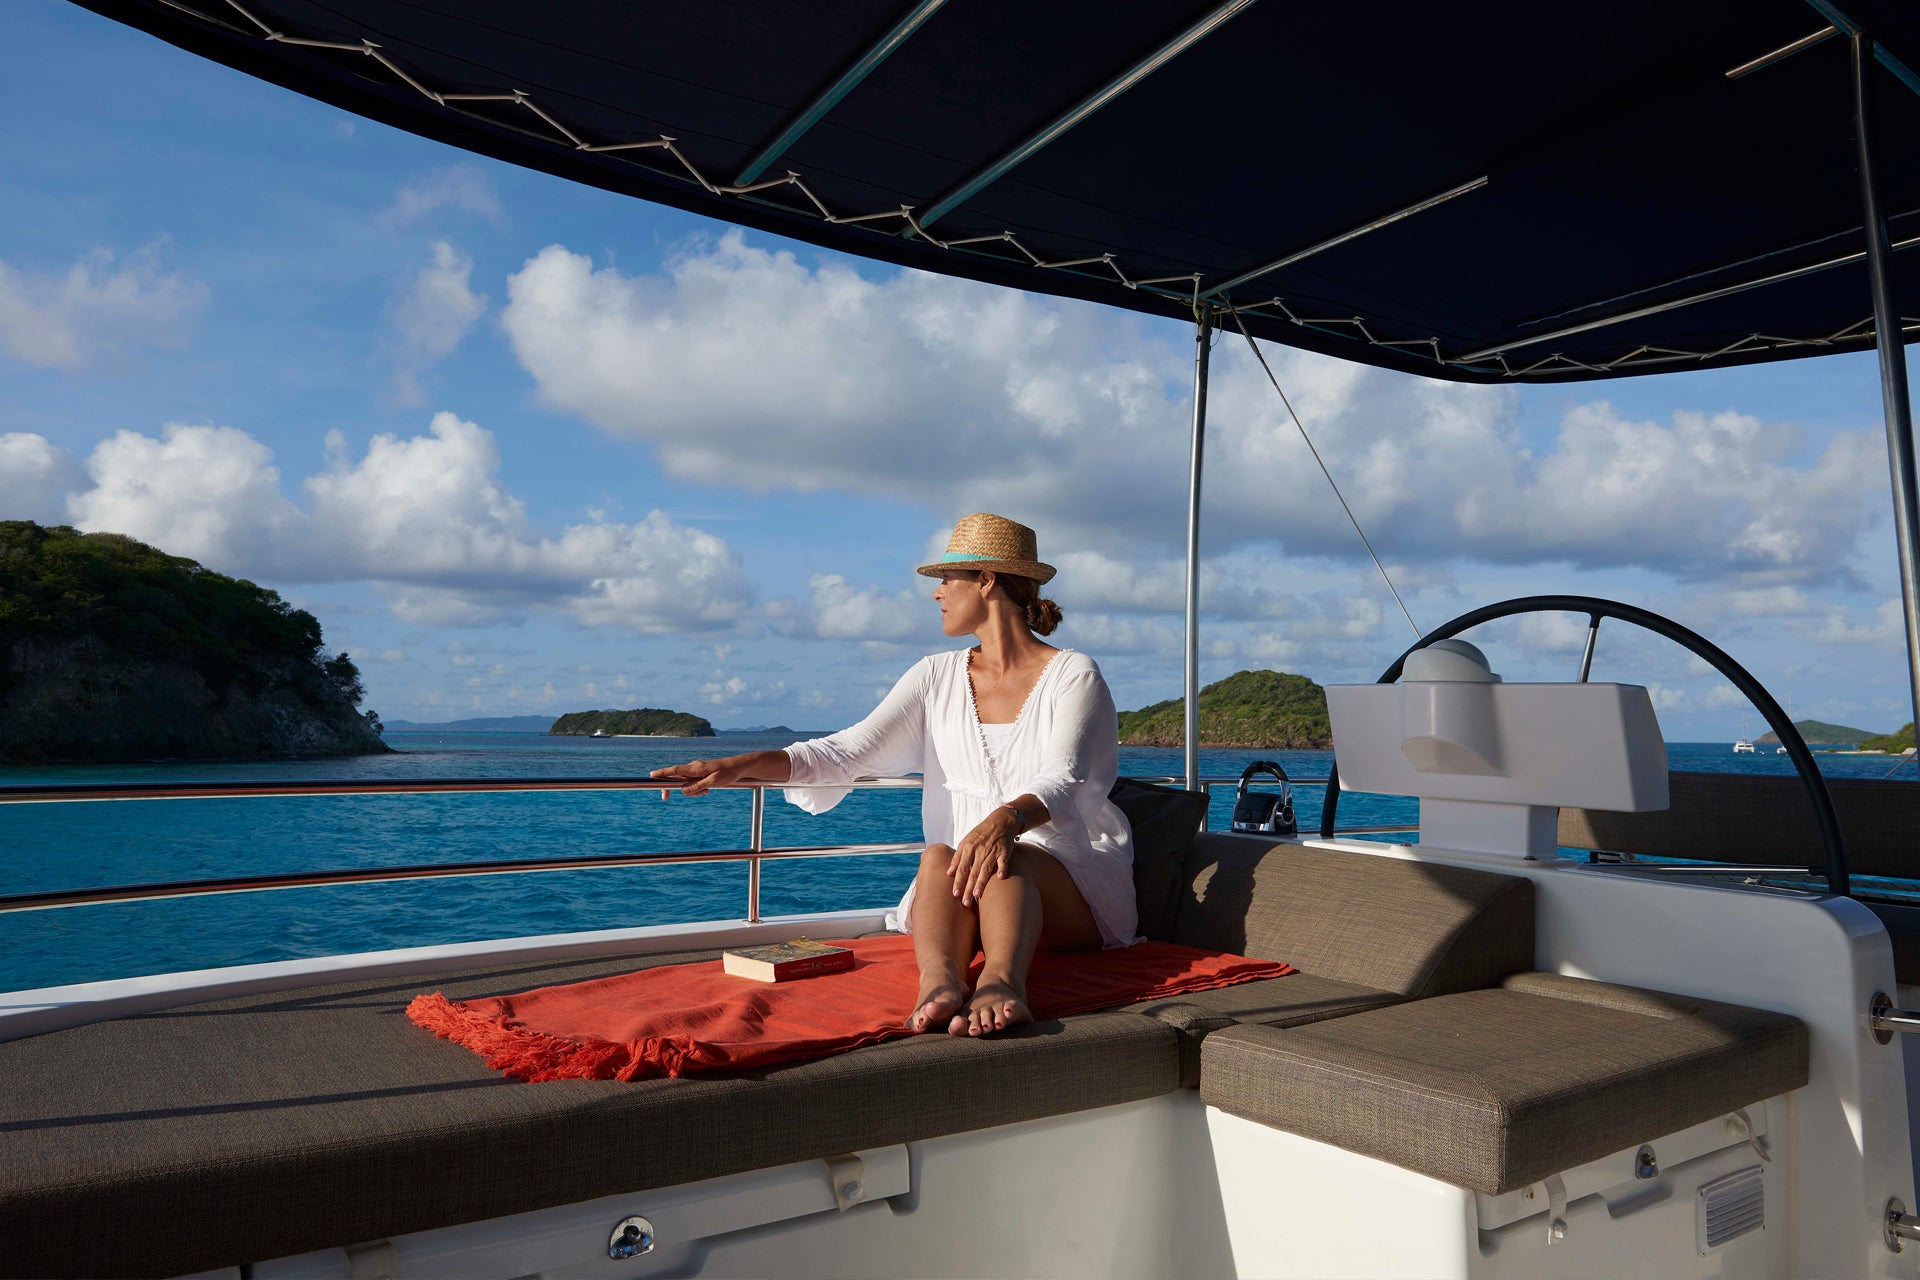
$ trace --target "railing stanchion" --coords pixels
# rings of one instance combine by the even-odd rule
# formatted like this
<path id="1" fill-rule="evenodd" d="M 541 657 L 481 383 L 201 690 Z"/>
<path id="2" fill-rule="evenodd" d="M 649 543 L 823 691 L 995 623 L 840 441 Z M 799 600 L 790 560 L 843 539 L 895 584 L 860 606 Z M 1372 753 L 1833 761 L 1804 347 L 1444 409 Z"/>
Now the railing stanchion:
<path id="1" fill-rule="evenodd" d="M 765 785 L 754 785 L 751 790 L 750 847 L 755 855 L 748 864 L 748 906 L 746 919 L 750 923 L 758 923 L 761 919 L 760 908 L 762 859 L 757 855 L 763 851 L 765 804 Z"/>
<path id="2" fill-rule="evenodd" d="M 0 915 L 16 912 L 254 892 L 435 879 L 709 863 L 748 863 L 747 920 L 760 923 L 761 873 L 766 861 L 919 852 L 922 841 L 821 846 L 805 845 L 767 847 L 764 828 L 765 791 L 758 783 L 735 783 L 727 787 L 751 791 L 750 847 L 620 854 L 573 854 L 534 858 L 353 868 L 6 894 L 0 894 Z M 614 778 L 451 778 L 407 780 L 340 780 L 0 786 L 0 806 L 24 803 L 68 803 L 356 795 L 522 793 L 573 791 L 662 790 L 656 779 Z M 862 779 L 847 785 L 857 789 L 920 789 L 919 778 Z M 1216 776 L 1195 779 L 1210 802 L 1213 786 L 1236 784 L 1234 777 Z M 1183 776 L 1133 777 L 1133 781 L 1179 787 Z M 1413 830 L 1411 826 L 1345 828 L 1339 833 Z M 1320 783 L 1327 779 L 1300 777 L 1295 783 Z M 1201 830 L 1210 828 L 1203 814 Z"/>

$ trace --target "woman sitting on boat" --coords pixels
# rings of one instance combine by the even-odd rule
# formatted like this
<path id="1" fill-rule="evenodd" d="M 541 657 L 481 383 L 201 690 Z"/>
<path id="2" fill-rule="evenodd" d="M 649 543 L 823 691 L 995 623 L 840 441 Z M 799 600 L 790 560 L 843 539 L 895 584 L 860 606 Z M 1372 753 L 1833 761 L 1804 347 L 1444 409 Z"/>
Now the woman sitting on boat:
<path id="1" fill-rule="evenodd" d="M 1082 654 L 1043 643 L 1060 621 L 1060 608 L 1038 592 L 1056 570 L 1038 560 L 1034 531 L 997 515 L 975 513 L 960 521 L 941 560 L 917 571 L 941 581 L 934 593 L 946 636 L 976 636 L 976 647 L 927 657 L 912 667 L 870 716 L 848 730 L 788 747 L 655 769 L 651 777 L 681 782 L 688 796 L 734 781 L 811 783 L 786 795 L 809 812 L 823 812 L 848 794 L 843 785 L 864 776 L 922 773 L 925 850 L 915 879 L 887 924 L 913 934 L 921 988 L 907 1026 L 981 1036 L 1030 1019 L 1025 984 L 1035 950 L 1079 950 L 1137 942 L 1131 833 L 1126 819 L 1108 798 L 1118 770 L 1115 705 L 1096 663 Z M 969 992 L 967 978 L 976 950 L 984 956 L 979 979 Z"/>

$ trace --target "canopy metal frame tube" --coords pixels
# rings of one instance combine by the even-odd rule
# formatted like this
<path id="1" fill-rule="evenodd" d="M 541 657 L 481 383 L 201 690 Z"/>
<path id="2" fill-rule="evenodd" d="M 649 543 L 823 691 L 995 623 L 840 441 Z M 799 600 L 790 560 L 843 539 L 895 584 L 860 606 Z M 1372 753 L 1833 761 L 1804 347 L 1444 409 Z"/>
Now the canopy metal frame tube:
<path id="1" fill-rule="evenodd" d="M 1872 37 L 1857 30 L 1852 36 L 1852 78 L 1854 128 L 1859 165 L 1868 272 L 1871 287 L 1889 457 L 1912 710 L 1920 723 L 1920 494 L 1917 490 L 1912 410 L 1906 369 L 1905 340 L 1891 276 L 1891 255 L 1875 141 L 1873 74 L 1876 58 Z"/>
<path id="2" fill-rule="evenodd" d="M 1920 94 L 1920 75 L 1881 44 L 1874 42 L 1868 47 L 1872 57 L 1911 90 Z M 1807 0 L 1810 7 L 1851 39 L 1864 35 L 1865 31 L 1861 24 L 1829 0 Z"/>
<path id="3" fill-rule="evenodd" d="M 752 183 L 903 44 L 929 18 L 945 4 L 946 0 L 920 0 L 917 4 L 881 38 L 789 122 L 777 137 L 754 157 L 735 179 L 735 186 L 746 186 Z"/>
<path id="4" fill-rule="evenodd" d="M 1102 87 L 1086 97 L 987 166 L 960 182 L 918 217 L 918 228 L 925 229 L 1116 99 L 1251 5 L 1255 0 L 1228 0 Z"/>
<path id="5" fill-rule="evenodd" d="M 1207 291 L 1208 296 L 1225 299 L 1235 288 L 1318 254 L 1482 188 L 1488 184 L 1488 176 L 1482 175 L 1399 209 L 1338 233 L 1304 248 L 1286 254 L 1263 265 L 1245 272 Z"/>
<path id="6" fill-rule="evenodd" d="M 1861 262 L 1867 255 L 1862 252 L 1854 252 L 1648 305 L 1594 320 L 1507 342 L 1449 359 L 1451 364 L 1471 364 L 1521 349 L 1719 299 Z M 1892 244 L 1889 250 L 1903 250 L 1920 245 L 1920 234 Z"/>
<path id="7" fill-rule="evenodd" d="M 1727 80 L 1736 80 L 1776 64 L 1796 54 L 1816 46 L 1843 33 L 1838 25 L 1832 23 L 1825 27 L 1731 69 L 1724 73 Z"/>
<path id="8" fill-rule="evenodd" d="M 1199 669 L 1198 628 L 1200 563 L 1200 525 L 1205 431 L 1214 307 L 1204 303 L 1197 309 L 1195 366 L 1187 528 L 1183 742 L 1185 789 L 1194 791 L 1199 787 L 1198 725 Z"/>

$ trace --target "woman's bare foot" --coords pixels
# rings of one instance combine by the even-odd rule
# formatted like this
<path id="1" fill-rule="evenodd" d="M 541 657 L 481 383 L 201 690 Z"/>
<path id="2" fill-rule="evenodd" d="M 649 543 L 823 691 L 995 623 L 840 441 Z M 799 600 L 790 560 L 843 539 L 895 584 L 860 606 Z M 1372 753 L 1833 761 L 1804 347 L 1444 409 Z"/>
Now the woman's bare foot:
<path id="1" fill-rule="evenodd" d="M 975 1036 L 986 1035 L 1032 1020 L 1024 994 L 1007 980 L 982 978 L 963 1013 L 956 1014 L 947 1026 L 950 1034 Z"/>
<path id="2" fill-rule="evenodd" d="M 963 985 L 946 976 L 923 982 L 914 1010 L 904 1021 L 904 1025 L 917 1034 L 946 1024 L 955 1017 L 966 1003 L 967 993 Z"/>

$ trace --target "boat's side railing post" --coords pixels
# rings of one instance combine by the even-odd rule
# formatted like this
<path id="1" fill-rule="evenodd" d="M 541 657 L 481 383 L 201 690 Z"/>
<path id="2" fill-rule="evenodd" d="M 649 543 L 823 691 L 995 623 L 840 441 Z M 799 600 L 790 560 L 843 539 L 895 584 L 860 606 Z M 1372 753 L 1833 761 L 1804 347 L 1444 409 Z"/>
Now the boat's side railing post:
<path id="1" fill-rule="evenodd" d="M 1198 638 L 1201 494 L 1213 315 L 1212 304 L 1201 303 L 1196 318 L 1196 340 L 1187 524 L 1184 659 L 1183 743 L 1185 788 L 1197 789 L 1199 776 L 1198 743 L 1199 655 Z"/>
<path id="2" fill-rule="evenodd" d="M 748 860 L 748 896 L 746 920 L 750 923 L 758 923 L 761 919 L 761 880 L 763 859 L 759 856 L 764 849 L 765 788 L 762 783 L 751 786 L 750 849 L 754 856 Z"/>
<path id="3" fill-rule="evenodd" d="M 1920 480 L 1916 479 L 1915 445 L 1904 346 L 1903 320 L 1894 294 L 1890 248 L 1875 138 L 1873 79 L 1876 58 L 1871 35 L 1856 29 L 1852 34 L 1853 111 L 1869 279 L 1871 288 L 1889 457 L 1911 702 L 1916 717 L 1920 719 Z"/>

